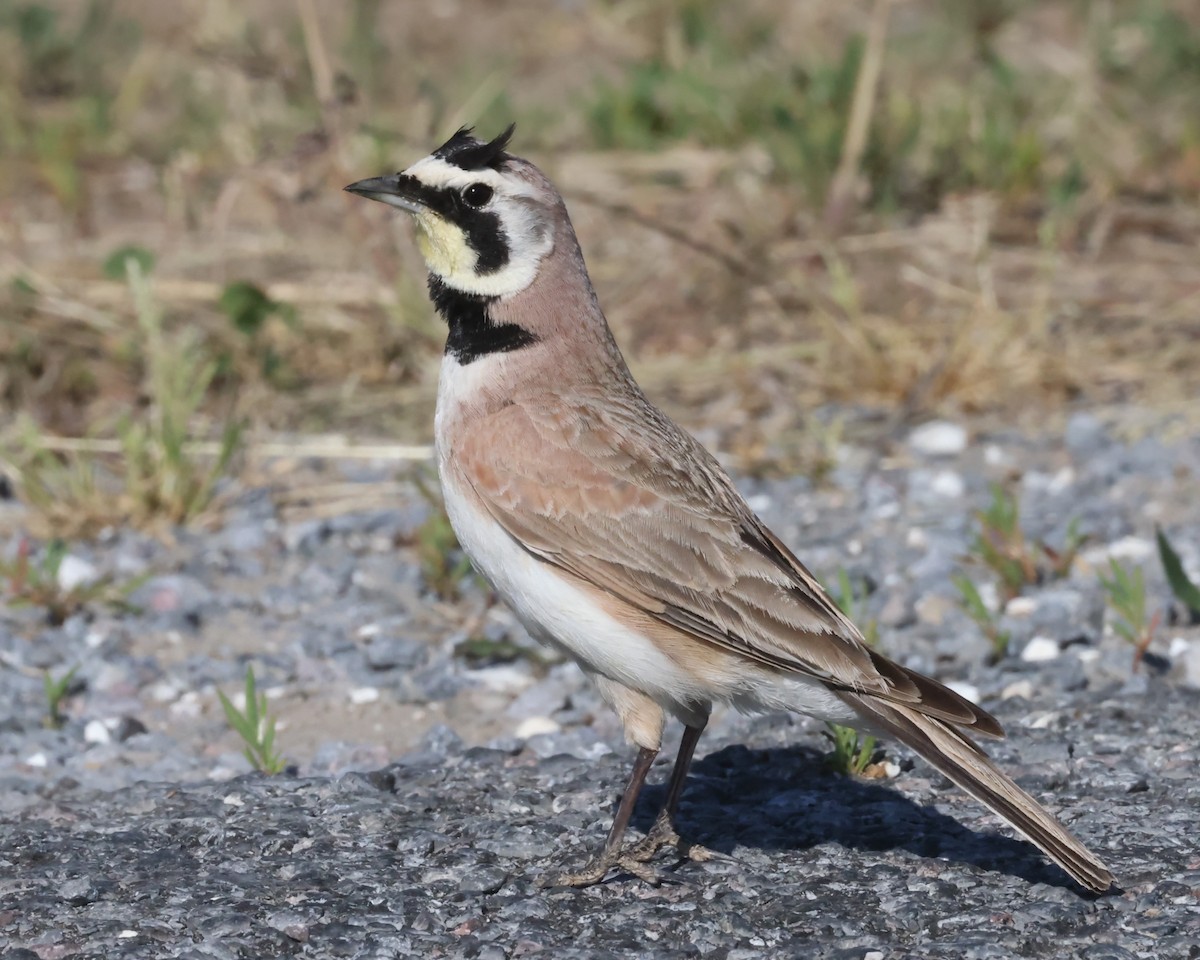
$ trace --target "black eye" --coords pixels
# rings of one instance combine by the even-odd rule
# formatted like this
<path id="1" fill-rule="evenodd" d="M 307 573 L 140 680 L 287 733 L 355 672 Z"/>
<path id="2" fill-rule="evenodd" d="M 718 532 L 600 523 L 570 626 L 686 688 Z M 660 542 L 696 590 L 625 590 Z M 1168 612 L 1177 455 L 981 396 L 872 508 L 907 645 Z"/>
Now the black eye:
<path id="1" fill-rule="evenodd" d="M 465 188 L 462 194 L 464 201 L 469 205 L 476 208 L 480 208 L 487 204 L 494 194 L 493 188 L 485 184 L 479 183 L 475 183 Z"/>

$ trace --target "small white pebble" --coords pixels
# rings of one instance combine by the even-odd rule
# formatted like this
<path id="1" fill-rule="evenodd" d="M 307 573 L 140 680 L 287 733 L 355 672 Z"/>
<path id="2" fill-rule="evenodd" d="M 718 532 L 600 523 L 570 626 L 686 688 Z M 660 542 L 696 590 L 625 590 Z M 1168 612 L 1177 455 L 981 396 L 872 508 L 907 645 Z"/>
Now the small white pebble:
<path id="1" fill-rule="evenodd" d="M 949 470 L 939 470 L 932 477 L 930 483 L 930 490 L 938 496 L 948 499 L 959 499 L 965 494 L 965 482 L 959 473 Z"/>
<path id="2" fill-rule="evenodd" d="M 274 686 L 262 691 L 268 700 L 277 700 L 283 698 L 288 691 L 286 686 Z"/>
<path id="3" fill-rule="evenodd" d="M 1200 642 L 1184 642 L 1183 648 L 1179 654 L 1174 657 L 1176 673 L 1184 686 L 1194 689 L 1200 689 Z"/>
<path id="4" fill-rule="evenodd" d="M 1009 616 L 1017 618 L 1025 618 L 1031 616 L 1038 608 L 1038 603 L 1034 598 L 1019 596 L 1009 600 L 1005 607 L 1004 613 Z"/>
<path id="5" fill-rule="evenodd" d="M 1059 645 L 1055 640 L 1044 636 L 1034 636 L 1026 645 L 1022 651 L 1021 659 L 1027 662 L 1044 662 L 1057 659 L 1061 652 Z"/>
<path id="6" fill-rule="evenodd" d="M 535 682 L 527 670 L 514 665 L 498 665 L 491 667 L 482 668 L 470 672 L 471 678 L 488 689 L 500 693 L 517 693 L 526 689 Z"/>
<path id="7" fill-rule="evenodd" d="M 766 942 L 763 938 L 756 936 L 752 936 L 748 941 L 752 946 L 761 948 L 766 946 Z"/>
<path id="8" fill-rule="evenodd" d="M 849 540 L 845 545 L 846 552 L 849 556 L 856 557 L 863 554 L 864 546 L 861 540 L 855 538 Z"/>
<path id="9" fill-rule="evenodd" d="M 1155 546 L 1150 540 L 1133 536 L 1126 536 L 1106 545 L 1101 545 L 1091 548 L 1084 552 L 1083 557 L 1090 565 L 1107 567 L 1109 559 L 1125 560 L 1137 562 L 1147 559 L 1155 552 Z"/>
<path id="10" fill-rule="evenodd" d="M 244 800 L 239 795 L 233 794 L 229 794 L 224 797 L 223 800 L 224 805 L 235 807 L 240 807 L 244 806 Z"/>
<path id="11" fill-rule="evenodd" d="M 874 517 L 879 520 L 886 520 L 893 519 L 901 513 L 901 504 L 896 501 L 889 501 L 879 505 L 874 511 Z"/>
<path id="12" fill-rule="evenodd" d="M 44 768 L 48 766 L 48 758 L 44 753 L 38 752 L 26 758 L 25 762 L 28 766 L 36 768 Z"/>
<path id="13" fill-rule="evenodd" d="M 659 940 L 661 935 L 659 931 L 651 930 L 646 930 L 645 935 L 650 941 L 656 942 Z"/>
<path id="14" fill-rule="evenodd" d="M 981 599 L 988 610 L 994 611 L 999 608 L 999 595 L 996 585 L 990 579 L 981 583 L 977 583 L 976 587 Z"/>
<path id="15" fill-rule="evenodd" d="M 111 735 L 109 730 L 105 723 L 99 720 L 94 719 L 85 724 L 84 735 L 85 742 L 95 744 L 105 744 L 111 742 Z"/>
<path id="16" fill-rule="evenodd" d="M 916 428 L 909 435 L 908 444 L 915 452 L 928 456 L 952 456 L 963 452 L 967 445 L 967 430 L 960 425 L 946 421 L 931 421 Z"/>
<path id="17" fill-rule="evenodd" d="M 1191 641 L 1181 636 L 1176 636 L 1171 639 L 1168 654 L 1169 658 L 1173 660 L 1177 659 L 1187 652 L 1191 645 Z"/>
<path id="18" fill-rule="evenodd" d="M 377 623 L 371 623 L 361 626 L 357 631 L 356 636 L 360 639 L 370 639 L 378 636 L 381 632 L 381 626 Z"/>
<path id="19" fill-rule="evenodd" d="M 1006 465 L 1010 460 L 1009 455 L 1000 446 L 993 444 L 988 444 L 984 450 L 984 460 L 986 464 L 993 467 Z"/>
<path id="20" fill-rule="evenodd" d="M 885 954 L 880 951 L 868 951 L 863 956 L 863 960 L 884 960 Z"/>
<path id="21" fill-rule="evenodd" d="M 1075 482 L 1075 470 L 1069 466 L 1065 466 L 1057 472 L 1051 478 L 1047 486 L 1048 491 L 1052 493 L 1062 493 L 1068 490 Z"/>
<path id="22" fill-rule="evenodd" d="M 558 733 L 561 729 L 561 725 L 549 717 L 541 716 L 533 716 L 525 719 L 518 725 L 514 733 L 517 738 L 526 739 L 540 735 Z"/>
<path id="23" fill-rule="evenodd" d="M 1057 720 L 1059 713 L 1056 711 L 1046 711 L 1032 715 L 1025 725 L 1031 729 L 1043 729 L 1048 727 Z"/>
<path id="24" fill-rule="evenodd" d="M 917 527 L 912 527 L 907 531 L 906 538 L 906 545 L 911 548 L 916 549 L 926 549 L 928 545 L 928 537 L 924 529 Z"/>
<path id="25" fill-rule="evenodd" d="M 380 697 L 380 692 L 378 688 L 366 686 L 368 687 L 359 687 L 350 691 L 349 696 L 351 703 L 358 705 L 368 704 L 378 701 Z"/>
<path id="26" fill-rule="evenodd" d="M 980 698 L 980 691 L 978 687 L 973 684 L 964 681 L 954 680 L 949 680 L 945 685 L 965 699 L 973 703 L 978 703 Z"/>
<path id="27" fill-rule="evenodd" d="M 180 688 L 169 682 L 164 681 L 155 684 L 150 687 L 148 692 L 151 698 L 157 702 L 163 703 L 173 701 L 179 697 L 180 693 Z"/>
<path id="28" fill-rule="evenodd" d="M 1099 659 L 1100 655 L 1099 651 L 1095 649 L 1084 649 L 1076 652 L 1076 656 L 1082 663 L 1091 663 Z"/>
<path id="29" fill-rule="evenodd" d="M 901 771 L 899 764 L 891 760 L 885 760 L 881 766 L 887 778 L 894 778 L 898 776 Z"/>
<path id="30" fill-rule="evenodd" d="M 63 557 L 57 571 L 57 579 L 59 587 L 65 591 L 70 591 L 96 582 L 100 575 L 95 565 L 81 558 L 69 554 Z"/>
<path id="31" fill-rule="evenodd" d="M 920 622 L 936 626 L 941 625 L 952 610 L 957 609 L 957 603 L 949 598 L 936 594 L 928 594 L 919 598 L 914 604 L 914 609 Z"/>
<path id="32" fill-rule="evenodd" d="M 108 634 L 105 630 L 93 629 L 87 632 L 84 639 L 85 645 L 91 649 L 96 649 L 103 645 L 108 639 Z"/>
<path id="33" fill-rule="evenodd" d="M 137 931 L 130 929 L 126 929 L 119 932 L 116 936 L 120 939 L 125 939 L 136 938 L 138 935 Z"/>
<path id="34" fill-rule="evenodd" d="M 175 702 L 170 705 L 169 710 L 172 715 L 179 717 L 199 717 L 202 712 L 198 694 L 194 691 L 187 691 Z"/>
<path id="35" fill-rule="evenodd" d="M 1001 699 L 1009 699 L 1016 698 L 1031 699 L 1035 690 L 1031 681 L 1027 679 L 1021 679 L 1006 686 L 1001 693 Z"/>

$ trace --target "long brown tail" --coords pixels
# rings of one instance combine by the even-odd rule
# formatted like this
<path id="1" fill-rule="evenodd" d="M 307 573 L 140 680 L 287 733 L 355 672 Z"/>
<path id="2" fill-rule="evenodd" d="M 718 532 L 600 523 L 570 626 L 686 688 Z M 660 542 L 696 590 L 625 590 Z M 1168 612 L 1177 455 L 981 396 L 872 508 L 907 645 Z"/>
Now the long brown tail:
<path id="1" fill-rule="evenodd" d="M 1112 885 L 1114 878 L 1104 864 L 1071 835 L 1063 825 L 1012 780 L 973 742 L 945 721 L 925 715 L 910 707 L 854 693 L 839 693 L 841 697 L 867 721 L 910 747 L 953 782 L 1010 823 L 1082 885 L 1096 892 L 1103 892 Z"/>

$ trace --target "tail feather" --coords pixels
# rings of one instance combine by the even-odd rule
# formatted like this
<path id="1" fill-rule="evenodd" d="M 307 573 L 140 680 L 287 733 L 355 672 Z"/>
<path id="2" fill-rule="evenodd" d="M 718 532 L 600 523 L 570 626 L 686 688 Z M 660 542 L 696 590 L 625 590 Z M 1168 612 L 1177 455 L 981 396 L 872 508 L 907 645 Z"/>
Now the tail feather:
<path id="1" fill-rule="evenodd" d="M 958 786 L 1010 823 L 1082 885 L 1096 892 L 1103 892 L 1113 884 L 1113 876 L 1103 863 L 1069 833 L 1064 826 L 1010 778 L 973 742 L 946 722 L 901 705 L 866 695 L 842 693 L 841 698 L 867 721 L 911 748 Z"/>
<path id="2" fill-rule="evenodd" d="M 920 713 L 935 717 L 953 725 L 969 728 L 972 733 L 995 739 L 1003 739 L 1005 734 L 998 721 L 984 710 L 940 682 L 901 665 L 870 648 L 868 652 L 877 671 L 889 681 L 890 689 L 884 698 L 903 707 L 909 704 Z"/>

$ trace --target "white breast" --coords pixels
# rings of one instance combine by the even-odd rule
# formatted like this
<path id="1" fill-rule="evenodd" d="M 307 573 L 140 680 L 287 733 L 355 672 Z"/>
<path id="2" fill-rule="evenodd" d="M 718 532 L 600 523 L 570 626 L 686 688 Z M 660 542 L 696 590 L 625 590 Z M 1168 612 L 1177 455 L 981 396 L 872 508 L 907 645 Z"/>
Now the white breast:
<path id="1" fill-rule="evenodd" d="M 476 498 L 459 487 L 452 464 L 453 424 L 462 416 L 462 404 L 500 376 L 504 354 L 480 358 L 464 366 L 448 355 L 443 361 L 439 382 L 435 435 L 444 500 L 450 522 L 476 570 L 488 580 L 535 638 L 562 649 L 585 669 L 649 694 L 664 705 L 708 699 L 697 682 L 642 634 L 613 618 L 583 591 L 558 574 L 554 568 L 530 555 L 480 506 Z"/>

